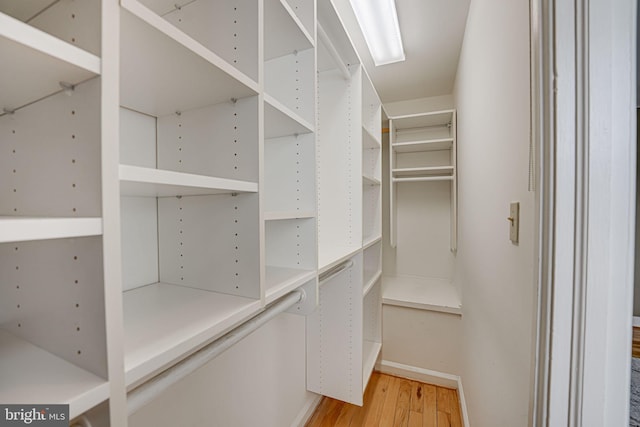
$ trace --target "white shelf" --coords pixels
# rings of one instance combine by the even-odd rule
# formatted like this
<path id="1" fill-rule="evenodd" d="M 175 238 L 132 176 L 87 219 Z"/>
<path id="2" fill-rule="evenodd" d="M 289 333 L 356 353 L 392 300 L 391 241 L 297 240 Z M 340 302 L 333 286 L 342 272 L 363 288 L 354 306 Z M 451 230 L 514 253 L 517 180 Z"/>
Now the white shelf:
<path id="1" fill-rule="evenodd" d="M 127 165 L 119 165 L 119 171 L 121 194 L 127 196 L 138 196 L 159 197 L 205 195 L 222 194 L 236 192 L 257 192 L 258 188 L 257 183 L 213 177 Z"/>
<path id="2" fill-rule="evenodd" d="M 102 235 L 102 218 L 60 218 L 46 217 L 42 218 L 30 217 L 10 217 L 0 216 L 0 243 L 66 238 L 84 237 Z"/>
<path id="3" fill-rule="evenodd" d="M 268 211 L 264 213 L 264 220 L 267 221 L 285 220 L 298 219 L 307 219 L 315 217 L 315 212 L 311 211 Z"/>
<path id="4" fill-rule="evenodd" d="M 363 296 L 366 296 L 380 278 L 382 275 L 382 270 L 379 270 L 370 278 L 364 283 L 363 292 Z"/>
<path id="5" fill-rule="evenodd" d="M 264 95 L 265 106 L 264 110 L 265 120 L 265 138 L 275 138 L 290 135 L 310 133 L 314 131 L 314 126 L 268 94 Z"/>
<path id="6" fill-rule="evenodd" d="M 312 48 L 314 47 L 313 37 L 307 31 L 287 2 L 283 0 L 266 0 L 264 6 L 265 31 L 264 32 L 264 53 L 265 61 L 286 55 L 291 54 L 295 51 L 300 51 Z"/>
<path id="7" fill-rule="evenodd" d="M 363 183 L 364 185 L 375 186 L 379 186 L 381 183 L 382 182 L 378 179 L 372 176 L 364 175 L 363 173 Z"/>
<path id="8" fill-rule="evenodd" d="M 382 345 L 381 343 L 364 340 L 363 343 L 363 393 L 369 381 L 369 380 L 375 366 L 376 361 L 380 353 Z"/>
<path id="9" fill-rule="evenodd" d="M 461 315 L 462 311 L 460 298 L 456 290 L 451 283 L 444 279 L 411 277 L 383 277 L 382 286 L 382 298 L 383 304 Z"/>
<path id="10" fill-rule="evenodd" d="M 202 45 L 135 0 L 121 0 L 121 6 L 128 11 L 121 14 L 121 83 L 120 92 L 122 105 L 133 110 L 156 116 L 166 115 L 228 101 L 233 98 L 241 98 L 258 94 L 258 84 Z"/>
<path id="11" fill-rule="evenodd" d="M 453 143 L 453 138 L 440 138 L 442 139 L 424 140 L 397 143 L 391 144 L 394 151 L 399 153 L 416 152 L 425 152 L 432 151 L 451 150 Z"/>
<path id="12" fill-rule="evenodd" d="M 445 126 L 452 122 L 453 118 L 454 110 L 443 110 L 434 112 L 411 114 L 407 115 L 388 117 L 392 119 L 396 130 L 419 128 L 424 127 Z"/>
<path id="13" fill-rule="evenodd" d="M 438 166 L 436 167 L 427 167 L 405 168 L 396 168 L 392 169 L 393 177 L 420 177 L 443 176 L 451 178 L 454 170 L 454 166 Z"/>
<path id="14" fill-rule="evenodd" d="M 366 149 L 377 149 L 381 148 L 381 144 L 380 140 L 373 135 L 366 126 L 362 126 L 363 132 L 363 148 Z"/>
<path id="15" fill-rule="evenodd" d="M 316 272 L 312 270 L 293 269 L 266 265 L 266 302 L 267 304 L 276 299 L 297 288 L 303 284 L 316 277 Z"/>
<path id="16" fill-rule="evenodd" d="M 7 15 L 0 13 L 0 57 L 4 58 L 0 71 L 0 81 L 3 82 L 0 88 L 0 108 L 14 109 L 18 108 L 61 90 L 60 82 L 77 84 L 100 74 L 101 66 L 100 58 Z"/>
<path id="17" fill-rule="evenodd" d="M 321 274 L 350 258 L 362 249 L 358 246 L 350 246 L 334 245 L 327 248 L 323 251 L 320 251 L 318 257 L 318 273 Z"/>
<path id="18" fill-rule="evenodd" d="M 156 283 L 124 292 L 125 363 L 126 381 L 127 385 L 132 385 L 145 378 L 209 341 L 216 338 L 243 321 L 258 313 L 261 308 L 260 300 L 246 298 L 163 283 Z"/>
<path id="19" fill-rule="evenodd" d="M 26 341 L 3 330 L 0 330 L 0 401 L 4 404 L 23 404 L 30 402 L 70 405 L 70 418 L 74 418 L 103 401 L 109 398 L 109 385 L 107 381 L 64 360 Z"/>
<path id="20" fill-rule="evenodd" d="M 377 234 L 370 236 L 365 236 L 364 240 L 363 241 L 363 250 L 368 248 L 368 247 L 372 246 L 382 240 L 382 235 L 381 235 L 379 230 L 377 230 L 378 232 Z"/>

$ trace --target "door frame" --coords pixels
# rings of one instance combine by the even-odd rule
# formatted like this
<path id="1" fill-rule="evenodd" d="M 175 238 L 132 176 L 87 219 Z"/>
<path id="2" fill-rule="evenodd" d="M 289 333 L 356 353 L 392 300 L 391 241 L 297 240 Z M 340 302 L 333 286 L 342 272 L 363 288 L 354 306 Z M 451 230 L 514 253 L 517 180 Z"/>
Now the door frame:
<path id="1" fill-rule="evenodd" d="M 636 140 L 635 135 L 636 1 L 630 0 L 531 0 L 532 134 L 540 167 L 537 180 L 538 220 L 538 306 L 536 334 L 536 350 L 530 424 L 536 426 L 576 426 L 628 425 L 634 258 Z"/>

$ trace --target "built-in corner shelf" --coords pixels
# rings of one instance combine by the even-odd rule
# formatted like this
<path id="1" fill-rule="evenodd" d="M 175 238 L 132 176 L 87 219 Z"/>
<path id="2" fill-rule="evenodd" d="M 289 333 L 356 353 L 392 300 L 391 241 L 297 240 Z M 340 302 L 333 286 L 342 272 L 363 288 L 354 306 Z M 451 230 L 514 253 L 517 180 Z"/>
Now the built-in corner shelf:
<path id="1" fill-rule="evenodd" d="M 400 142 L 392 144 L 392 149 L 396 152 L 402 153 L 409 152 L 425 152 L 434 151 L 449 150 L 452 148 L 453 138 L 435 138 L 437 139 L 425 140 L 419 140 L 407 142 Z"/>
<path id="2" fill-rule="evenodd" d="M 45 217 L 41 218 L 31 217 L 12 217 L 0 216 L 0 243 L 67 238 L 95 236 L 102 234 L 102 218 L 67 218 Z"/>
<path id="3" fill-rule="evenodd" d="M 121 105 L 133 110 L 156 116 L 161 116 L 215 104 L 233 99 L 256 95 L 259 90 L 258 84 L 197 41 L 174 26 L 136 0 L 122 0 L 121 4 L 124 10 L 129 11 L 121 14 L 121 47 L 120 51 L 121 63 Z"/>
<path id="4" fill-rule="evenodd" d="M 251 192 L 258 192 L 257 183 L 170 171 L 127 165 L 119 165 L 119 172 L 121 187 L 121 194 L 127 196 L 167 197 L 178 196 L 208 195 Z"/>
<path id="5" fill-rule="evenodd" d="M 376 283 L 382 276 L 382 270 L 378 270 L 372 277 L 367 279 L 364 283 L 363 290 L 363 296 L 365 296 L 366 297 Z"/>
<path id="6" fill-rule="evenodd" d="M 382 342 L 376 342 L 367 340 L 363 340 L 363 390 L 365 389 L 369 381 L 370 377 L 373 372 L 375 365 L 377 359 L 381 351 L 382 346 Z"/>
<path id="7" fill-rule="evenodd" d="M 264 97 L 265 105 L 264 111 L 265 119 L 265 138 L 274 138 L 291 135 L 310 133 L 314 131 L 314 126 L 270 95 L 265 93 Z"/>
<path id="8" fill-rule="evenodd" d="M 263 215 L 265 221 L 291 220 L 292 219 L 306 219 L 315 218 L 315 212 L 311 211 L 266 211 Z"/>
<path id="9" fill-rule="evenodd" d="M 124 335 L 126 384 L 133 385 L 204 344 L 220 336 L 230 329 L 259 312 L 261 308 L 260 300 L 236 296 L 166 283 L 155 283 L 124 292 Z"/>
<path id="10" fill-rule="evenodd" d="M 362 126 L 363 134 L 363 148 L 366 149 L 377 149 L 381 148 L 381 143 L 379 138 L 376 138 L 366 126 Z"/>
<path id="11" fill-rule="evenodd" d="M 315 278 L 316 274 L 315 270 L 310 270 L 296 269 L 272 266 L 266 265 L 266 279 L 265 294 L 266 304 L 268 304 L 276 299 L 297 288 L 303 284 Z"/>
<path id="12" fill-rule="evenodd" d="M 109 384 L 106 380 L 80 368 L 0 328 L 0 389 L 0 401 L 4 404 L 23 404 L 27 402 L 37 402 L 53 404 L 69 404 L 69 414 L 72 419 L 109 398 Z"/>
<path id="13" fill-rule="evenodd" d="M 378 179 L 372 176 L 364 175 L 363 173 L 363 184 L 366 185 L 375 186 L 379 186 L 381 183 L 382 182 Z"/>
<path id="14" fill-rule="evenodd" d="M 456 289 L 449 281 L 443 279 L 414 277 L 383 277 L 382 282 L 382 300 L 383 304 L 460 315 L 462 314 L 462 307 L 460 298 Z"/>
<path id="15" fill-rule="evenodd" d="M 100 74 L 101 66 L 100 58 L 5 14 L 0 13 L 0 56 L 4 58 L 0 71 L 0 81 L 4 82 L 0 94 L 0 115 L 4 114 L 4 110 L 11 111 L 62 90 L 60 83 L 75 85 Z"/>

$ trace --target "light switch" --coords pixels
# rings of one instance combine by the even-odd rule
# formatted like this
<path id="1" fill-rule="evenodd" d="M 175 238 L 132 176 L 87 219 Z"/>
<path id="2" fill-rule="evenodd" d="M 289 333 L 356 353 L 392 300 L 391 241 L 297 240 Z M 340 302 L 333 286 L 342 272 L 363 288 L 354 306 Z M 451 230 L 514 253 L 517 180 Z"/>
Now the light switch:
<path id="1" fill-rule="evenodd" d="M 509 233 L 510 239 L 512 243 L 518 243 L 519 225 L 519 202 L 512 202 L 510 205 L 510 213 L 508 218 L 510 225 Z"/>

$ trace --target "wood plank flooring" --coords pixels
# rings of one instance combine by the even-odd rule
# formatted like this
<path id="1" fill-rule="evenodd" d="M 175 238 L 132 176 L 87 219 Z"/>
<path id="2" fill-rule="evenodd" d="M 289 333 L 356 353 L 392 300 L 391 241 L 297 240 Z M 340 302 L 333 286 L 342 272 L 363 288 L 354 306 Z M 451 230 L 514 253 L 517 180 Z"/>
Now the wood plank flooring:
<path id="1" fill-rule="evenodd" d="M 640 327 L 633 327 L 633 331 L 632 350 L 632 356 L 635 357 L 640 357 Z"/>
<path id="2" fill-rule="evenodd" d="M 374 372 L 364 395 L 364 405 L 360 407 L 324 397 L 308 423 L 305 427 L 358 427 L 362 426 L 389 427 L 462 427 L 462 420 L 458 395 L 456 390 L 436 386 Z"/>

